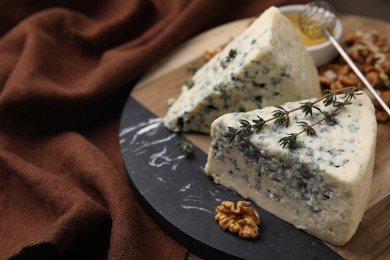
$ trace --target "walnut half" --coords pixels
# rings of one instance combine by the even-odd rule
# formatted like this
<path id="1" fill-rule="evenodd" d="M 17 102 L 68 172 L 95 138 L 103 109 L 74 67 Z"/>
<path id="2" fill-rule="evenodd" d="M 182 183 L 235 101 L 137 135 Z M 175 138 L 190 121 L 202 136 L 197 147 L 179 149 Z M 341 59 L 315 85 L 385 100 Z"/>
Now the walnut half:
<path id="1" fill-rule="evenodd" d="M 233 233 L 238 233 L 239 236 L 245 238 L 255 238 L 259 235 L 259 230 L 258 226 L 261 222 L 260 218 L 258 214 L 254 208 L 250 206 L 250 202 L 244 201 L 238 201 L 236 205 L 234 202 L 228 201 L 223 201 L 216 209 L 216 213 L 215 219 L 223 230 L 228 230 Z"/>

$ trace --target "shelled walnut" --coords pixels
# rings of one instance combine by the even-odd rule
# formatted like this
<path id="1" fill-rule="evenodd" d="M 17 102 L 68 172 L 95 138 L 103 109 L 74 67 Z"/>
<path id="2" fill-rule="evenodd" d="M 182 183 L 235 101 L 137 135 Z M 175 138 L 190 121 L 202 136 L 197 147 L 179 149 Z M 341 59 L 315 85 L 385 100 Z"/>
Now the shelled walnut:
<path id="1" fill-rule="evenodd" d="M 375 31 L 364 32 L 357 30 L 345 36 L 344 41 L 345 50 L 370 83 L 378 92 L 387 105 L 390 105 L 390 44 L 387 38 L 381 36 Z M 340 56 L 335 62 L 319 67 L 319 73 L 321 86 L 324 90 L 327 89 L 334 90 L 346 87 L 353 86 L 360 90 L 364 89 L 364 85 L 352 70 Z M 373 100 L 376 111 L 377 122 L 384 122 L 390 119 L 387 114 L 376 100 Z"/>
<path id="2" fill-rule="evenodd" d="M 250 206 L 250 202 L 244 201 L 238 201 L 236 205 L 234 202 L 228 201 L 223 201 L 216 209 L 216 213 L 215 219 L 223 230 L 228 230 L 233 233 L 238 233 L 239 236 L 245 238 L 255 238 L 259 235 L 259 230 L 258 226 L 261 222 L 260 218 L 258 214 L 254 208 Z"/>

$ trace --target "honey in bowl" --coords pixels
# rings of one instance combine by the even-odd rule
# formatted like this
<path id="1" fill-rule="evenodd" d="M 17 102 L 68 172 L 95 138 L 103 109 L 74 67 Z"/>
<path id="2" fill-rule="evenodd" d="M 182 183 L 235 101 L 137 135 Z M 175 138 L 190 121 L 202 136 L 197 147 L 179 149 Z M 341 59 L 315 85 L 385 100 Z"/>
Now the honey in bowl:
<path id="1" fill-rule="evenodd" d="M 304 33 L 301 29 L 299 25 L 298 16 L 296 15 L 286 15 L 286 16 L 291 22 L 296 30 L 299 34 L 303 42 L 306 47 L 318 45 L 324 43 L 328 40 L 325 36 L 320 38 L 311 38 Z"/>

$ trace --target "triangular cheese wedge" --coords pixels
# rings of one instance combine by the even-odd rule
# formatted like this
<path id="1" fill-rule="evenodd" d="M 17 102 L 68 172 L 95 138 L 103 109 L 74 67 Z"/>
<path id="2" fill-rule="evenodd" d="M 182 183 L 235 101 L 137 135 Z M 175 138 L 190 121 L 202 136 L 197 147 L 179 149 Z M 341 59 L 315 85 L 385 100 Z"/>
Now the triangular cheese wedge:
<path id="1" fill-rule="evenodd" d="M 324 122 L 313 127 L 318 136 L 309 136 L 304 133 L 297 136 L 297 149 L 282 148 L 278 140 L 291 133 L 297 133 L 303 129 L 297 124 L 302 121 L 312 124 L 324 117 L 314 109 L 313 116 L 306 116 L 299 110 L 290 114 L 290 124 L 288 128 L 269 122 L 260 131 L 242 139 L 237 137 L 231 142 L 223 135 L 228 131 L 228 127 L 240 128 L 240 119 L 251 121 L 259 116 L 264 119 L 271 118 L 275 107 L 269 107 L 245 113 L 231 113 L 220 117 L 213 122 L 211 130 L 212 141 L 205 170 L 206 174 L 212 176 L 215 182 L 235 191 L 244 197 L 252 200 L 261 207 L 280 218 L 311 234 L 336 245 L 343 245 L 353 236 L 364 213 L 369 194 L 374 162 L 377 125 L 372 102 L 366 94 L 360 94 L 335 117 L 336 122 L 333 126 Z M 286 103 L 282 106 L 287 110 L 301 106 L 306 101 Z M 319 104 L 320 108 L 324 109 L 323 104 Z M 333 106 L 325 109 L 334 110 Z"/>
<path id="2" fill-rule="evenodd" d="M 290 21 L 275 7 L 270 7 L 240 35 L 227 45 L 223 50 L 197 71 L 188 84 L 184 85 L 178 99 L 173 103 L 164 119 L 164 125 L 173 131 L 193 131 L 209 133 L 212 121 L 218 117 L 228 112 L 248 111 L 259 108 L 280 103 L 321 96 L 318 74 L 312 58 L 306 49 Z"/>

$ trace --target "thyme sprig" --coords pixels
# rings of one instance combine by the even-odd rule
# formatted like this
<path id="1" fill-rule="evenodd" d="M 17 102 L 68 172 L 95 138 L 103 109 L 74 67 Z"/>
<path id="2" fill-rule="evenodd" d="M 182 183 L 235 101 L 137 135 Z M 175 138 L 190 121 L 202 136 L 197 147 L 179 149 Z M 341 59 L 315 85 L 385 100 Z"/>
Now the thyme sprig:
<path id="1" fill-rule="evenodd" d="M 352 99 L 356 99 L 356 95 L 363 94 L 357 91 L 355 87 L 349 87 L 333 91 L 328 91 L 326 94 L 312 102 L 308 101 L 303 103 L 299 107 L 289 110 L 287 110 L 281 106 L 275 106 L 276 110 L 272 111 L 272 116 L 268 119 L 264 119 L 259 116 L 255 119 L 252 120 L 252 123 L 244 119 L 240 119 L 239 121 L 241 125 L 239 128 L 229 127 L 227 131 L 223 136 L 231 142 L 237 137 L 241 140 L 249 136 L 254 133 L 259 133 L 266 123 L 273 121 L 274 124 L 278 126 L 284 126 L 288 128 L 290 124 L 290 114 L 297 111 L 301 110 L 305 117 L 309 116 L 313 116 L 313 111 L 316 110 L 321 113 L 323 117 L 319 120 L 311 124 L 303 121 L 296 122 L 302 129 L 301 131 L 294 133 L 290 133 L 280 139 L 279 143 L 283 148 L 287 147 L 291 149 L 298 147 L 297 141 L 297 137 L 305 132 L 309 136 L 318 136 L 314 128 L 314 127 L 324 122 L 329 125 L 333 125 L 337 124 L 335 117 L 338 114 L 348 105 L 352 104 Z M 332 112 L 320 109 L 317 105 L 321 100 L 325 108 L 331 106 L 335 108 Z M 338 98 L 338 94 L 344 93 L 340 101 Z"/>

